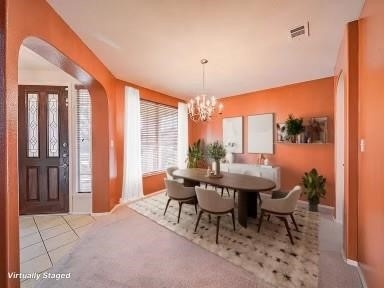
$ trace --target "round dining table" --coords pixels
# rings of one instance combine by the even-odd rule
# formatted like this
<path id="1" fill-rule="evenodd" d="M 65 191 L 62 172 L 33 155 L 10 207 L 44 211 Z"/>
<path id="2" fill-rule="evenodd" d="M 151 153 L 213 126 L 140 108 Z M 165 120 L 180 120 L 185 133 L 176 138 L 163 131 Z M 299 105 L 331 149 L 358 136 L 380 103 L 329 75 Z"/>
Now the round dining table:
<path id="1" fill-rule="evenodd" d="M 192 187 L 198 186 L 202 183 L 208 184 L 216 187 L 234 189 L 238 194 L 238 221 L 240 225 L 246 228 L 247 226 L 247 218 L 250 217 L 257 218 L 258 196 L 258 192 L 269 191 L 274 189 L 276 185 L 273 181 L 261 177 L 225 172 L 221 172 L 221 177 L 207 176 L 207 169 L 195 168 L 188 168 L 186 169 L 180 169 L 173 171 L 173 176 L 176 178 L 180 178 L 184 179 L 184 185 Z"/>

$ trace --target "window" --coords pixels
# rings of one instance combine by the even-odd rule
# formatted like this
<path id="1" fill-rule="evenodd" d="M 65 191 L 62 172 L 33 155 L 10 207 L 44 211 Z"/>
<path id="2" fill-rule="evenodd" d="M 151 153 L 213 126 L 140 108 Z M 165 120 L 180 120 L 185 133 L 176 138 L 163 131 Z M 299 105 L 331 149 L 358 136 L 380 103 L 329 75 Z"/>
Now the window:
<path id="1" fill-rule="evenodd" d="M 166 170 L 167 167 L 177 164 L 177 159 L 178 115 L 177 108 L 155 103 L 148 101 L 142 100 L 140 101 L 141 123 L 141 144 L 142 170 L 143 174 Z"/>
<path id="2" fill-rule="evenodd" d="M 77 160 L 77 193 L 88 193 L 92 191 L 92 149 L 91 112 L 91 102 L 90 95 L 87 89 L 77 89 L 76 108 L 76 130 Z"/>

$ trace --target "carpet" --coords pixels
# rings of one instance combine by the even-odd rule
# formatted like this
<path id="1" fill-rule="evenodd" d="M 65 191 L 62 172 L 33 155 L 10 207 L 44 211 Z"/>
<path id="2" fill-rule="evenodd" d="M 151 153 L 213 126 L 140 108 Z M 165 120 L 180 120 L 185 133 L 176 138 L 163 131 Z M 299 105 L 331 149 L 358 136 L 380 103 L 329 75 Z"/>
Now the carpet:
<path id="1" fill-rule="evenodd" d="M 134 211 L 126 206 L 121 206 L 111 214 L 103 216 L 98 216 L 96 221 L 84 237 L 80 239 L 71 252 L 51 268 L 48 272 L 53 273 L 71 273 L 70 278 L 61 280 L 45 279 L 39 282 L 37 287 L 44 288 L 173 288 L 272 288 L 272 286 L 259 279 L 247 271 L 204 249 Z"/>
<path id="2" fill-rule="evenodd" d="M 193 205 L 184 205 L 179 224 L 177 222 L 178 202 L 172 201 L 164 217 L 163 214 L 167 199 L 165 192 L 160 194 L 137 201 L 129 205 L 132 209 L 174 232 L 182 236 L 203 248 L 252 273 L 258 278 L 275 287 L 295 288 L 300 287 L 317 287 L 319 271 L 318 264 L 319 260 L 318 237 L 319 215 L 300 208 L 294 213 L 300 232 L 291 229 L 296 245 L 291 245 L 282 221 L 274 217 L 269 221 L 264 221 L 261 231 L 257 234 L 257 220 L 249 217 L 247 230 L 237 223 L 236 232 L 233 231 L 230 215 L 222 217 L 220 225 L 219 244 L 215 244 L 216 222 L 214 216 L 212 223 L 208 223 L 208 215 L 204 213 L 195 234 L 194 229 L 197 217 Z"/>

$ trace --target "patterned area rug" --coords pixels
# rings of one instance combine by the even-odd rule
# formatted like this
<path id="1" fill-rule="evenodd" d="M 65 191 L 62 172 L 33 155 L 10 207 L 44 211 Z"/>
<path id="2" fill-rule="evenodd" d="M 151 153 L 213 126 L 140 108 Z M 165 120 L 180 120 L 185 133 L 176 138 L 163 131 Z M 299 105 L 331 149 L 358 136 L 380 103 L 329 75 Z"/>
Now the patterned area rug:
<path id="1" fill-rule="evenodd" d="M 192 205 L 183 205 L 179 224 L 177 225 L 178 203 L 172 200 L 165 216 L 163 214 L 167 199 L 166 193 L 161 193 L 129 204 L 130 208 L 213 253 L 251 272 L 258 278 L 273 286 L 290 288 L 305 287 L 317 287 L 319 270 L 318 265 L 319 254 L 318 247 L 318 232 L 319 218 L 317 214 L 306 211 L 302 208 L 298 208 L 294 215 L 300 231 L 296 232 L 291 224 L 295 245 L 291 245 L 282 221 L 272 216 L 270 221 L 264 220 L 260 233 L 257 233 L 257 219 L 248 218 L 248 228 L 246 229 L 236 223 L 236 231 L 234 233 L 230 214 L 221 217 L 219 236 L 219 244 L 215 245 L 216 225 L 216 217 L 212 215 L 212 223 L 208 222 L 208 214 L 203 214 L 196 234 L 194 230 L 197 216 Z"/>

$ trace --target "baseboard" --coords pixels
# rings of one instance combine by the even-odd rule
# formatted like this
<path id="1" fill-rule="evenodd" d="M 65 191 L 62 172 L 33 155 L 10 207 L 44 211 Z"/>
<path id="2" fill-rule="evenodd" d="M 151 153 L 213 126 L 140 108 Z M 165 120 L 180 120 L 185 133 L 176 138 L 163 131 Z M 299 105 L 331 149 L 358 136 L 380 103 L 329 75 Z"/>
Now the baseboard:
<path id="1" fill-rule="evenodd" d="M 358 267 L 358 262 L 354 260 L 346 258 L 346 256 L 343 249 L 341 249 L 341 254 L 343 259 L 346 264 L 356 267 Z"/>
<path id="2" fill-rule="evenodd" d="M 361 269 L 360 265 L 358 265 L 357 268 L 359 275 L 362 285 L 364 288 L 368 288 L 368 286 L 363 273 Z"/>
<path id="3" fill-rule="evenodd" d="M 334 209 L 335 209 L 334 207 L 322 204 L 318 204 L 319 212 L 322 212 L 328 214 L 333 215 Z M 308 207 L 309 203 L 306 201 L 302 200 L 298 200 L 298 204 L 302 206 Z"/>

